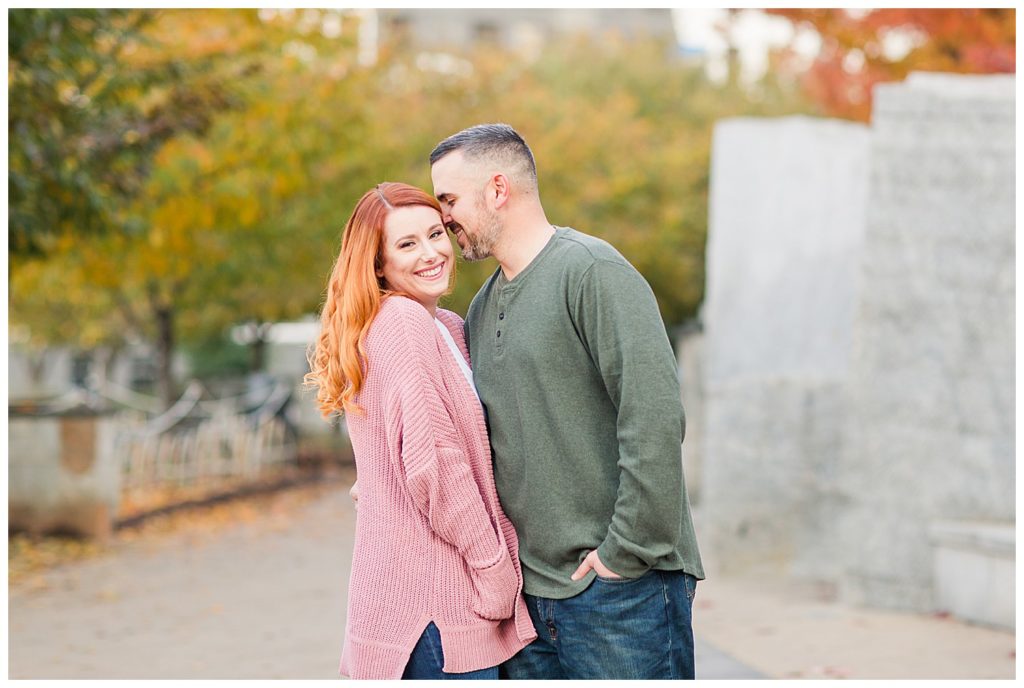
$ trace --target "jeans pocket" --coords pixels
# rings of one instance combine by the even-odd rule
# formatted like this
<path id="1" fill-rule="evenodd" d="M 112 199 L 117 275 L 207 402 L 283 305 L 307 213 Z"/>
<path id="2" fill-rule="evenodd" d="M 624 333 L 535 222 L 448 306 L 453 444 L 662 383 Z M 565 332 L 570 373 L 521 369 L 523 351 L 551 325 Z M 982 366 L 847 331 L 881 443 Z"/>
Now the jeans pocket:
<path id="1" fill-rule="evenodd" d="M 639 581 L 650 574 L 654 570 L 652 569 L 646 572 L 639 577 L 633 578 L 622 577 L 616 578 L 605 577 L 595 574 L 596 580 L 608 584 L 619 585 L 631 583 Z"/>
<path id="2" fill-rule="evenodd" d="M 695 597 L 697 582 L 696 577 L 688 573 L 684 575 L 685 588 L 688 600 L 692 603 Z"/>

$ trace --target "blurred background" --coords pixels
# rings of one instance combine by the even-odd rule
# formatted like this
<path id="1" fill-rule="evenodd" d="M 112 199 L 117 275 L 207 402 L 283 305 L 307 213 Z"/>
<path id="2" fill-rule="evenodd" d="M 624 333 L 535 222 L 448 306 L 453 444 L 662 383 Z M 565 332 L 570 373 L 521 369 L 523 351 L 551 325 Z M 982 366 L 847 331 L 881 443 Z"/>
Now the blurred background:
<path id="1" fill-rule="evenodd" d="M 300 380 L 342 228 L 356 200 L 378 181 L 404 181 L 431 190 L 427 155 L 439 140 L 469 125 L 500 121 L 513 125 L 533 148 L 548 218 L 611 241 L 650 281 L 677 354 L 688 426 L 683 459 L 710 581 L 770 575 L 817 602 L 952 618 L 998 650 L 975 663 L 954 661 L 969 677 L 1014 676 L 1015 581 L 1014 349 L 1015 13 L 1013 9 L 790 10 L 486 9 L 8 10 L 9 551 L 12 678 L 298 676 L 302 670 L 267 659 L 225 664 L 229 641 L 261 623 L 253 617 L 156 661 L 147 647 L 167 640 L 139 609 L 89 610 L 96 599 L 133 605 L 132 541 L 167 542 L 156 578 L 191 560 L 188 513 L 286 534 L 273 582 L 328 574 L 310 555 L 329 548 L 338 567 L 307 602 L 330 616 L 295 623 L 326 630 L 327 652 L 306 650 L 317 677 L 329 677 L 343 626 L 343 589 L 353 518 L 344 489 L 354 476 L 343 423 L 323 421 Z M 243 556 L 228 531 L 210 544 L 226 569 L 203 573 L 177 593 L 212 618 L 252 604 L 232 577 L 265 567 L 270 539 Z M 720 664 L 722 677 L 786 676 L 770 657 L 727 644 L 745 624 L 707 608 L 707 638 L 739 664 Z M 495 263 L 461 263 L 448 307 L 462 314 Z M 102 659 L 103 636 L 141 641 L 132 670 Z M 862 666 L 826 672 L 809 658 L 801 676 L 865 677 Z M 51 616 L 75 604 L 62 646 Z M 184 524 L 152 534 L 146 526 L 176 516 Z M 888 673 L 923 678 L 896 660 Z M 103 587 L 121 575 L 120 592 Z M 772 648 L 762 633 L 750 644 Z"/>

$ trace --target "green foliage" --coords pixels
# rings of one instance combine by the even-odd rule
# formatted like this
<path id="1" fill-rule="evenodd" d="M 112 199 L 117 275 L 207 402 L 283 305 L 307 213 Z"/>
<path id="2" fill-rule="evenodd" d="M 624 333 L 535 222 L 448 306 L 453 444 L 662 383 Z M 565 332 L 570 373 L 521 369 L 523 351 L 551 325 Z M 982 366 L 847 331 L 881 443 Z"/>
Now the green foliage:
<path id="1" fill-rule="evenodd" d="M 161 13 L 141 10 L 9 9 L 9 250 L 17 257 L 51 252 L 60 236 L 133 230 L 133 219 L 123 214 L 123 205 L 139 195 L 154 153 L 163 142 L 183 132 L 203 133 L 214 113 L 233 104 L 223 79 L 210 73 L 214 58 L 206 55 L 178 55 L 154 44 L 153 26 L 163 20 Z"/>
<path id="2" fill-rule="evenodd" d="M 216 336 L 188 342 L 182 348 L 189 361 L 192 375 L 200 379 L 209 379 L 227 376 L 241 376 L 248 372 L 249 366 L 249 353 L 246 346 L 236 344 L 223 337 Z"/>
<path id="3" fill-rule="evenodd" d="M 666 323 L 673 326 L 695 315 L 703 296 L 704 264 L 711 137 L 715 121 L 721 117 L 786 114 L 807 108 L 797 95 L 769 77 L 748 91 L 733 81 L 719 87 L 705 77 L 702 64 L 678 60 L 659 42 L 592 41 L 581 39 L 553 44 L 530 65 L 487 50 L 464 56 L 473 70 L 464 76 L 422 72 L 414 78 L 395 78 L 373 99 L 374 119 L 383 130 L 375 139 L 377 154 L 404 156 L 405 180 L 431 188 L 424 158 L 438 140 L 464 127 L 483 122 L 504 121 L 514 126 L 529 142 L 537 160 L 541 196 L 550 221 L 607 239 L 647 277 L 658 299 Z M 480 284 L 497 266 L 491 261 L 460 265 L 456 287 L 447 305 L 463 313 Z M 391 71 L 403 75 L 414 73 L 415 58 L 398 56 Z"/>
<path id="4" fill-rule="evenodd" d="M 304 13 L 261 18 L 255 11 L 11 11 L 11 32 L 11 247 L 46 249 L 39 258 L 11 265 L 11 322 L 28 326 L 37 341 L 93 345 L 133 334 L 153 341 L 206 347 L 233 324 L 291 319 L 318 310 L 346 220 L 359 196 L 379 181 L 407 181 L 431 191 L 427 154 L 439 140 L 464 127 L 486 121 L 508 121 L 529 140 L 538 162 L 542 198 L 551 221 L 605 238 L 631 260 L 651 283 L 669 326 L 694 315 L 702 298 L 710 143 L 713 124 L 719 117 L 793 112 L 805 105 L 770 79 L 751 91 L 709 83 L 700 65 L 682 62 L 659 43 L 576 41 L 554 42 L 534 61 L 489 49 L 438 59 L 388 45 L 372 68 L 357 64 L 352 17 L 341 37 L 331 38 L 304 27 Z M 462 313 L 495 262 L 460 263 L 457 284 L 446 305 Z M 84 89 L 82 73 L 103 73 L 104 89 Z M 63 78 L 75 87 L 62 103 L 53 85 Z M 155 324 L 171 312 L 171 336 Z M 84 106 L 74 93 L 88 93 Z M 64 176 L 62 164 L 78 171 Z"/>
<path id="5" fill-rule="evenodd" d="M 50 237 L 62 230 L 91 231 L 110 222 L 112 196 L 124 189 L 118 177 L 108 172 L 110 163 L 120 155 L 129 155 L 135 146 L 123 138 L 124 122 L 130 115 L 121 95 L 139 85 L 135 76 L 116 69 L 118 55 L 146 15 L 120 10 L 85 10 L 13 9 L 8 11 L 9 65 L 9 249 L 15 253 L 39 252 Z"/>

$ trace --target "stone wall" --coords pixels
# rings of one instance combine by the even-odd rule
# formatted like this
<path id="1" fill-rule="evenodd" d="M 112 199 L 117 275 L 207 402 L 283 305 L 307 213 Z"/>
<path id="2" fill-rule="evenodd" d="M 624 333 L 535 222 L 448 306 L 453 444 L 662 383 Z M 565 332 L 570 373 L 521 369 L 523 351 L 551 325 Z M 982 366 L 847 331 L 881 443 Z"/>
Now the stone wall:
<path id="1" fill-rule="evenodd" d="M 704 374 L 702 490 L 703 542 L 723 570 L 761 566 L 804 569 L 812 578 L 835 574 L 833 545 L 820 534 L 833 519 L 834 483 L 843 416 L 841 410 L 843 383 L 847 380 L 867 187 L 867 128 L 858 124 L 793 116 L 776 120 L 738 119 L 721 122 L 714 131 L 703 349 Z"/>
<path id="2" fill-rule="evenodd" d="M 721 121 L 714 134 L 703 342 L 686 343 L 701 350 L 700 540 L 720 573 L 769 567 L 798 579 L 825 583 L 849 602 L 922 610 L 939 608 L 932 574 L 936 555 L 928 530 L 939 520 L 1012 523 L 1015 515 L 1014 426 L 1014 77 L 988 77 L 914 74 L 904 83 L 878 86 L 871 127 L 814 118 Z"/>
<path id="3" fill-rule="evenodd" d="M 64 532 L 104 539 L 110 535 L 120 500 L 121 463 L 114 451 L 116 428 L 112 416 L 87 413 L 69 413 L 57 415 L 9 415 L 8 503 L 9 530 L 35 533 Z"/>
<path id="4" fill-rule="evenodd" d="M 861 264 L 862 284 L 855 320 L 844 456 L 840 478 L 849 503 L 841 522 L 845 572 L 842 591 L 848 599 L 886 606 L 925 609 L 932 606 L 932 552 L 927 531 L 934 520 L 1015 520 L 1014 413 L 1015 94 L 1013 77 L 974 77 L 919 74 L 901 83 L 876 88 L 870 149 L 871 162 L 866 232 Z"/>

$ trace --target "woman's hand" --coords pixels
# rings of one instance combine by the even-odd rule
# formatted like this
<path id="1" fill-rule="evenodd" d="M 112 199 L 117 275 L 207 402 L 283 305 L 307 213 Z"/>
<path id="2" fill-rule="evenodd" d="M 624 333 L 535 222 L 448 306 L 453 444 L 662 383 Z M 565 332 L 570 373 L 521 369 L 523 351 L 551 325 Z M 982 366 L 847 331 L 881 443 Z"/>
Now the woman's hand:
<path id="1" fill-rule="evenodd" d="M 491 620 L 501 620 L 513 616 L 518 595 L 518 577 L 512 560 L 507 551 L 503 550 L 499 559 L 496 563 L 484 569 L 473 569 L 473 579 L 475 592 L 472 604 L 473 609 L 480 617 Z"/>
<path id="2" fill-rule="evenodd" d="M 597 550 L 592 550 L 587 555 L 583 561 L 570 578 L 574 581 L 579 580 L 585 576 L 588 570 L 594 569 L 598 576 L 605 578 L 619 578 L 623 577 L 609 569 L 602 563 L 598 555 Z"/>

